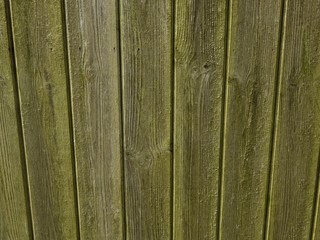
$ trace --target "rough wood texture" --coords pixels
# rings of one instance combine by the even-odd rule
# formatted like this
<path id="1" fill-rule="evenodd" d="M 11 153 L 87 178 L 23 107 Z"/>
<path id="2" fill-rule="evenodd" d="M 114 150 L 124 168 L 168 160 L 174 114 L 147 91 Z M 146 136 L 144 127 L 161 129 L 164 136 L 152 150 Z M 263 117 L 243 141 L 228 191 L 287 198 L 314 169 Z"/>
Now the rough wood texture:
<path id="1" fill-rule="evenodd" d="M 48 1 L 42 0 L 11 0 L 11 6 L 18 82 L 20 97 L 27 166 L 29 177 L 30 190 L 35 240 L 51 239 L 77 239 L 77 230 L 75 192 L 73 169 L 73 163 L 70 145 L 67 90 L 67 77 L 65 65 L 65 56 L 63 38 L 61 8 L 61 0 Z"/>
<path id="2" fill-rule="evenodd" d="M 218 216 L 217 212 L 219 203 L 219 176 L 221 125 L 223 98 L 225 51 L 226 1 L 189 0 L 176 0 L 175 45 L 175 89 L 174 152 L 174 238 L 183 240 L 208 239 L 217 239 Z"/>
<path id="3" fill-rule="evenodd" d="M 265 218 L 266 198 L 268 191 L 268 179 L 272 133 L 273 129 L 275 86 L 276 85 L 279 41 L 279 34 L 281 23 L 281 0 L 232 0 L 230 7 L 230 18 L 229 27 L 227 79 L 224 147 L 221 214 L 220 239 L 263 239 Z"/>
<path id="4" fill-rule="evenodd" d="M 4 0 L 0 1 L 0 239 L 8 240 L 104 240 L 237 240 L 320 240 L 320 0 Z"/>
<path id="5" fill-rule="evenodd" d="M 275 149 L 274 156 L 270 212 L 268 234 L 269 239 L 286 239 L 299 240 L 310 239 L 314 202 L 315 184 L 317 180 L 317 167 L 319 159 L 320 131 L 320 53 L 320 0 L 314 0 L 305 1 L 296 0 L 294 1 L 286 1 L 285 10 L 286 14 L 285 18 L 279 93 L 278 102 Z"/>
<path id="6" fill-rule="evenodd" d="M 67 24 L 71 85 L 76 164 L 78 187 L 80 222 L 80 233 L 81 239 L 123 239 L 122 195 L 121 186 L 122 181 L 121 171 L 122 167 L 121 141 L 120 88 L 117 27 L 117 0 L 66 0 Z"/>
<path id="7" fill-rule="evenodd" d="M 28 239 L 31 234 L 31 225 L 29 208 L 25 166 L 23 155 L 23 145 L 20 144 L 19 133 L 20 131 L 18 117 L 18 102 L 15 96 L 17 94 L 14 82 L 17 80 L 14 78 L 12 49 L 9 43 L 11 39 L 9 32 L 10 27 L 6 17 L 9 17 L 7 6 L 4 1 L 0 1 L 0 193 L 0 238 L 5 240 Z"/>
<path id="8" fill-rule="evenodd" d="M 125 173 L 127 229 L 127 239 L 169 239 L 171 234 L 171 165 L 172 161 L 171 146 L 172 142 L 171 135 L 171 117 L 172 51 L 172 38 L 171 23 L 172 2 L 168 0 L 143 1 L 137 0 L 121 0 L 121 35 L 122 57 L 124 129 L 125 167 Z"/>

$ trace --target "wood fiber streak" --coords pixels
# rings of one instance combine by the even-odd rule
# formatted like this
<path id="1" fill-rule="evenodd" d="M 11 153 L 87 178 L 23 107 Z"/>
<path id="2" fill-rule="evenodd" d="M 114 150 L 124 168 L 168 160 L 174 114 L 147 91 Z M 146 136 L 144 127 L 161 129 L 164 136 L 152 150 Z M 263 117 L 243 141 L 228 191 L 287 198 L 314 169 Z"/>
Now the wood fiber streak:
<path id="1" fill-rule="evenodd" d="M 268 191 L 268 178 L 274 114 L 274 105 L 278 57 L 279 39 L 282 0 L 232 0 L 230 7 L 230 14 L 229 45 L 226 96 L 226 112 L 225 127 L 223 176 L 220 239 L 263 239 L 266 203 L 266 198 Z"/>
<path id="2" fill-rule="evenodd" d="M 278 117 L 274 156 L 274 165 L 268 235 L 270 239 L 283 239 L 300 240 L 309 239 L 312 234 L 310 231 L 313 217 L 314 196 L 318 172 L 317 167 L 319 159 L 320 139 L 320 43 L 320 0 L 305 1 L 304 0 L 286 1 L 286 18 L 284 26 L 284 37 L 280 81 L 280 91 L 278 100 Z"/>
<path id="3" fill-rule="evenodd" d="M 172 1 L 166 0 L 121 0 L 121 34 L 122 56 L 123 98 L 124 126 L 125 173 L 127 229 L 127 239 L 143 240 L 164 239 L 170 239 L 171 231 L 171 176 L 172 152 L 171 125 L 172 112 L 171 108 L 172 62 L 172 28 L 171 23 Z"/>
<path id="4" fill-rule="evenodd" d="M 67 90 L 67 77 L 65 65 L 65 57 L 62 26 L 61 1 L 57 0 L 46 1 L 42 0 L 12 0 L 11 4 L 16 62 L 17 66 L 17 74 L 21 105 L 21 109 L 27 166 L 29 177 L 30 190 L 35 240 L 52 239 L 66 239 L 70 240 L 77 239 L 77 230 L 75 192 L 73 169 L 73 163 L 70 145 Z"/>
<path id="5" fill-rule="evenodd" d="M 8 24 L 6 17 L 6 7 L 4 1 L 0 1 L 0 193 L 0 239 L 9 240 L 14 240 L 19 239 L 24 240 L 29 239 L 31 222 L 29 214 L 28 195 L 26 185 L 25 173 L 23 156 L 20 151 L 24 147 L 20 145 L 19 134 L 19 130 L 17 118 L 18 113 L 16 109 L 18 103 L 15 100 L 14 75 L 12 65 L 13 60 L 9 43 Z"/>
<path id="6" fill-rule="evenodd" d="M 175 96 L 174 141 L 174 239 L 188 240 L 203 239 L 217 239 L 217 214 L 219 198 L 219 174 L 221 126 L 223 99 L 225 52 L 226 1 L 194 0 L 177 0 L 175 10 Z"/>
<path id="7" fill-rule="evenodd" d="M 121 187 L 121 158 L 121 142 L 120 87 L 117 27 L 117 0 L 66 0 L 67 12 L 67 27 L 71 83 L 71 87 L 76 165 L 79 196 L 80 228 L 81 239 L 123 239 L 123 227 Z"/>

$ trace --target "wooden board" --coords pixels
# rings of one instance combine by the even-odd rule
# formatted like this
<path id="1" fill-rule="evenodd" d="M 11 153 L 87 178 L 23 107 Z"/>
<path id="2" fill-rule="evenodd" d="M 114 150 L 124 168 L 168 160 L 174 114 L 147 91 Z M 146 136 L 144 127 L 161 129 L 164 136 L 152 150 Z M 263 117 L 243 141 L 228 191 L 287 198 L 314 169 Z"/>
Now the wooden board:
<path id="1" fill-rule="evenodd" d="M 12 240 L 19 239 L 31 239 L 32 233 L 29 204 L 27 181 L 24 156 L 23 151 L 23 146 L 19 116 L 19 103 L 17 97 L 16 81 L 14 71 L 14 60 L 12 52 L 12 45 L 11 43 L 12 37 L 10 33 L 10 16 L 8 6 L 4 1 L 0 1 L 0 92 L 0 193 L 0 239 Z"/>
<path id="2" fill-rule="evenodd" d="M 227 16 L 226 1 L 189 0 L 177 0 L 175 10 L 175 76 L 174 159 L 174 238 L 183 240 L 206 239 L 217 239 L 219 196 L 219 173 L 221 137 L 221 123 L 222 117 L 224 80 L 226 31 L 225 30 Z"/>
<path id="3" fill-rule="evenodd" d="M 319 159 L 320 141 L 320 43 L 320 0 L 297 1 L 286 1 L 285 8 L 285 14 L 283 44 L 281 61 L 280 84 L 278 102 L 275 149 L 274 154 L 270 209 L 269 213 L 268 234 L 269 239 L 295 239 L 299 240 L 310 239 L 314 205 L 314 196 L 318 172 L 317 168 Z"/>
<path id="4" fill-rule="evenodd" d="M 220 239 L 263 239 L 264 231 L 266 202 L 268 191 L 268 178 L 273 127 L 275 90 L 277 74 L 279 43 L 279 35 L 281 23 L 281 12 L 282 0 L 232 0 L 230 7 L 230 17 L 229 26 L 227 79 L 224 147 L 221 216 Z"/>
<path id="5" fill-rule="evenodd" d="M 122 182 L 122 160 L 120 99 L 119 54 L 117 24 L 118 17 L 117 0 L 99 0 L 95 1 L 87 0 L 66 0 L 67 26 L 72 98 L 73 120 L 77 174 L 79 195 L 80 229 L 81 239 L 123 239 L 123 227 L 122 192 L 121 188 Z"/>
<path id="6" fill-rule="evenodd" d="M 125 164 L 125 192 L 127 224 L 127 239 L 170 239 L 171 233 L 171 199 L 172 143 L 172 124 L 171 95 L 172 87 L 172 1 L 166 0 L 145 1 L 135 0 L 121 0 L 121 12 L 120 16 L 121 22 L 122 70 L 123 94 Z"/>
<path id="7" fill-rule="evenodd" d="M 15 51 L 16 57 L 18 84 L 21 102 L 21 109 L 27 166 L 29 177 L 31 203 L 35 240 L 50 239 L 77 239 L 77 210 L 75 196 L 76 189 L 74 183 L 72 150 L 70 145 L 69 120 L 67 89 L 67 79 L 62 22 L 61 0 L 48 1 L 40 0 L 12 0 L 11 4 Z"/>

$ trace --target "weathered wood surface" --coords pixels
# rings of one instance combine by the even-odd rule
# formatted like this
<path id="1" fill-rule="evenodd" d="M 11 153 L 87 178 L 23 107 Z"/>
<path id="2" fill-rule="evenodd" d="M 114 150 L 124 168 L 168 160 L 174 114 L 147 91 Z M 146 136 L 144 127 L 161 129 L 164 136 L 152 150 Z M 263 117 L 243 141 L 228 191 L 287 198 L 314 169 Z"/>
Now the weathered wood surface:
<path id="1" fill-rule="evenodd" d="M 272 135 L 273 129 L 275 89 L 277 76 L 279 37 L 281 22 L 281 0 L 232 0 L 230 7 L 230 12 L 228 42 L 228 51 L 225 124 L 222 191 L 220 239 L 263 239 L 265 219 L 266 199 L 268 192 L 268 178 Z"/>
<path id="2" fill-rule="evenodd" d="M 135 0 L 121 0 L 120 17 L 122 63 L 124 138 L 125 195 L 127 234 L 127 239 L 170 239 L 171 231 L 171 222 L 172 180 L 171 176 L 172 154 L 172 109 L 171 105 L 172 101 L 172 43 L 172 1 L 166 0 L 145 1 Z"/>
<path id="3" fill-rule="evenodd" d="M 120 91 L 120 75 L 119 61 L 117 1 L 113 0 L 99 0 L 95 1 L 87 0 L 66 0 L 66 6 L 68 43 L 70 67 L 71 89 L 76 165 L 79 196 L 80 233 L 81 239 L 123 239 L 124 235 L 122 200 L 122 150 Z"/>
<path id="4" fill-rule="evenodd" d="M 27 184 L 25 162 L 23 151 L 23 145 L 19 145 L 22 139 L 19 135 L 21 131 L 19 117 L 19 105 L 16 92 L 16 81 L 14 71 L 14 60 L 12 52 L 12 37 L 10 33 L 10 22 L 8 5 L 4 1 L 0 1 L 0 193 L 0 239 L 10 240 L 21 239 L 29 239 L 32 235 Z"/>
<path id="5" fill-rule="evenodd" d="M 304 1 L 297 0 L 285 2 L 285 17 L 283 31 L 283 43 L 281 61 L 280 83 L 277 109 L 276 139 L 274 153 L 271 195 L 268 229 L 268 239 L 295 239 L 299 240 L 310 239 L 312 234 L 310 230 L 313 222 L 314 197 L 318 172 L 320 136 L 320 59 L 319 55 L 320 47 L 320 0 Z"/>
<path id="6" fill-rule="evenodd" d="M 227 16 L 226 0 L 213 1 L 201 0 L 197 1 L 177 0 L 175 8 L 175 69 L 174 150 L 174 239 L 192 240 L 199 239 L 217 239 L 219 196 L 219 173 L 221 137 L 221 126 L 223 99 L 225 59 L 225 28 Z"/>
<path id="7" fill-rule="evenodd" d="M 174 0 L 50 0 L 3 0 L 0 6 L 0 239 L 44 240 L 100 239 L 131 240 L 260 239 L 320 240 L 320 34 L 320 0 Z"/>
<path id="8" fill-rule="evenodd" d="M 22 121 L 25 144 L 26 159 L 29 178 L 32 216 L 34 228 L 34 240 L 51 239 L 77 239 L 77 220 L 75 192 L 73 163 L 70 138 L 67 87 L 67 74 L 63 34 L 62 9 L 60 0 L 47 1 L 43 0 L 12 0 L 11 3 L 13 30 L 19 92 L 20 93 Z"/>

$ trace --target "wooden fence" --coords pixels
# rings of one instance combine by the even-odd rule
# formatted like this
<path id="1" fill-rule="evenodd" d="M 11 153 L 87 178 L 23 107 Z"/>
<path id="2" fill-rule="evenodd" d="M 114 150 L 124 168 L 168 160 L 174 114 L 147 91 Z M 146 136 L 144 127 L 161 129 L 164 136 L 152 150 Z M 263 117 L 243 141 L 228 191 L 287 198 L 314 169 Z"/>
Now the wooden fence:
<path id="1" fill-rule="evenodd" d="M 320 0 L 1 0 L 0 6 L 0 240 L 7 240 L 123 240 L 208 240 L 320 240 L 319 173 L 320 131 Z"/>

